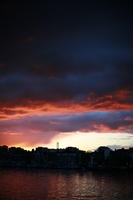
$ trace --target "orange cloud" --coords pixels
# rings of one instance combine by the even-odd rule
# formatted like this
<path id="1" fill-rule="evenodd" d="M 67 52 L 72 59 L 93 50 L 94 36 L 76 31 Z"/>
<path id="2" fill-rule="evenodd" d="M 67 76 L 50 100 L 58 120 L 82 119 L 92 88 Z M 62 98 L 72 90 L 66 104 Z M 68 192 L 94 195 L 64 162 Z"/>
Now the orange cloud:
<path id="1" fill-rule="evenodd" d="M 100 96 L 94 93 L 89 93 L 88 98 L 87 100 L 76 102 L 78 101 L 73 100 L 69 101 L 68 100 L 64 101 L 48 102 L 42 100 L 23 99 L 18 102 L 14 102 L 0 103 L 0 118 L 2 119 L 17 118 L 24 116 L 41 115 L 47 115 L 66 114 L 83 112 L 96 111 L 103 111 L 124 110 L 133 110 L 133 100 L 132 102 L 133 96 L 133 91 L 130 89 L 122 89 L 124 90 L 115 91 L 111 94 L 107 94 L 103 96 Z"/>

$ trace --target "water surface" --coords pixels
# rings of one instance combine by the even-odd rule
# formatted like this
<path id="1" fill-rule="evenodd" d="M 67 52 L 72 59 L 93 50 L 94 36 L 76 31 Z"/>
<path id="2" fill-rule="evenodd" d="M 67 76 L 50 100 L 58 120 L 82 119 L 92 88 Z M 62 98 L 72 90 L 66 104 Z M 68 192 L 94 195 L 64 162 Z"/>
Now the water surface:
<path id="1" fill-rule="evenodd" d="M 116 173 L 86 172 L 55 170 L 50 171 L 42 170 L 0 170 L 0 200 L 133 200 L 133 174 L 129 173 L 122 172 L 118 174 Z"/>

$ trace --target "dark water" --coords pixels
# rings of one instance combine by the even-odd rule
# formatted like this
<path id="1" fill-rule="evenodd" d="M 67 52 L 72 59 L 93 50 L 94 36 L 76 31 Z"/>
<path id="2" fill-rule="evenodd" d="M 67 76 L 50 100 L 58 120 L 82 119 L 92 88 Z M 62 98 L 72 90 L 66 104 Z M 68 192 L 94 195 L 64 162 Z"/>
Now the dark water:
<path id="1" fill-rule="evenodd" d="M 0 170 L 0 200 L 133 200 L 133 174 L 123 173 L 118 174 L 116 173 L 112 173 L 84 172 L 68 171 L 59 171 L 29 170 Z"/>

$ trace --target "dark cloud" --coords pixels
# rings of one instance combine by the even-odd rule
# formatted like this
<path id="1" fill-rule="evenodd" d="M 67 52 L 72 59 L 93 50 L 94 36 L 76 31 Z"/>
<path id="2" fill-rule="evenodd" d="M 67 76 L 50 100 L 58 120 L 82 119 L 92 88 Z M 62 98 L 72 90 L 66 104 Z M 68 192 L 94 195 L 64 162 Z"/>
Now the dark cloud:
<path id="1" fill-rule="evenodd" d="M 87 71 L 83 74 L 78 74 L 70 72 L 63 76 L 58 77 L 53 74 L 47 74 L 43 75 L 43 71 L 41 75 L 34 75 L 23 73 L 14 73 L 6 75 L 1 77 L 0 84 L 0 99 L 6 101 L 14 99 L 29 99 L 38 100 L 51 101 L 55 102 L 58 101 L 71 100 L 75 101 L 77 100 L 82 101 L 86 100 L 91 92 L 95 93 L 97 97 L 104 96 L 109 94 L 113 94 L 120 90 L 129 90 L 130 94 L 130 101 L 127 94 L 127 100 L 125 96 L 125 101 L 132 103 L 133 102 L 132 91 L 133 86 L 132 79 L 132 71 L 131 67 L 125 66 L 125 68 L 121 67 L 121 69 L 107 67 L 102 70 L 94 71 L 89 68 L 90 70 L 88 73 Z M 82 72 L 84 69 L 82 67 Z"/>
<path id="2" fill-rule="evenodd" d="M 133 66 L 132 34 L 133 30 L 131 20 L 132 13 L 130 3 L 114 3 L 104 4 L 97 2 L 82 3 L 80 2 L 50 2 L 46 1 L 45 3 L 26 3 L 22 2 L 16 3 L 1 3 L 1 10 L 0 19 L 1 29 L 0 38 L 1 42 L 0 53 L 0 100 L 6 101 L 14 99 L 21 101 L 20 99 L 35 99 L 59 101 L 68 100 L 87 100 L 89 92 L 93 92 L 99 95 L 104 95 L 124 88 L 133 87 L 133 81 L 132 77 L 133 71 L 132 64 Z"/>

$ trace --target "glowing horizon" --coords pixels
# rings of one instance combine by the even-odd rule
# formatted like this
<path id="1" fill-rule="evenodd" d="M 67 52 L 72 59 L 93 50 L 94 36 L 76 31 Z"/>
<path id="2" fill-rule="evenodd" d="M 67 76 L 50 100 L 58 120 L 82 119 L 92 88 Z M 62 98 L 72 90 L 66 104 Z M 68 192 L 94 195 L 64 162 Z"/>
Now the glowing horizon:
<path id="1" fill-rule="evenodd" d="M 127 148 L 133 147 L 133 135 L 128 133 L 117 133 L 117 135 L 114 133 L 98 133 L 94 132 L 90 133 L 82 132 L 77 132 L 75 133 L 63 133 L 56 137 L 54 137 L 56 138 L 49 143 L 51 144 L 45 144 L 41 143 L 35 146 L 26 146 L 26 145 L 22 143 L 15 145 L 13 145 L 15 147 L 19 147 L 23 148 L 27 150 L 31 150 L 36 148 L 39 147 L 44 147 L 52 149 L 52 148 L 55 149 L 57 148 L 57 142 L 59 142 L 59 148 L 61 149 L 69 147 L 76 147 L 80 149 L 81 150 L 89 151 L 93 151 L 97 149 L 98 147 L 102 146 L 106 146 L 112 149 Z M 119 145 L 115 145 L 115 143 L 119 143 Z M 13 146 L 11 145 L 8 147 L 12 147 Z M 128 142 L 128 147 L 127 145 Z"/>

